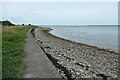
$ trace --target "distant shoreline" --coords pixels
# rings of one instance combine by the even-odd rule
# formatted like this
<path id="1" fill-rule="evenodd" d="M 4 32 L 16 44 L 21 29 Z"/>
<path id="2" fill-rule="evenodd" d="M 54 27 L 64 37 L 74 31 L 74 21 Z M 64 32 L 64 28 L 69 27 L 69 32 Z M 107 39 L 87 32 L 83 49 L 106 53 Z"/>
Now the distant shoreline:
<path id="1" fill-rule="evenodd" d="M 38 26 L 49 26 L 47 27 L 52 26 L 59 26 L 57 27 L 61 26 L 59 27 L 65 26 L 69 26 L 69 27 L 73 26 L 77 27 L 84 26 L 120 26 L 120 25 L 35 25 Z"/>

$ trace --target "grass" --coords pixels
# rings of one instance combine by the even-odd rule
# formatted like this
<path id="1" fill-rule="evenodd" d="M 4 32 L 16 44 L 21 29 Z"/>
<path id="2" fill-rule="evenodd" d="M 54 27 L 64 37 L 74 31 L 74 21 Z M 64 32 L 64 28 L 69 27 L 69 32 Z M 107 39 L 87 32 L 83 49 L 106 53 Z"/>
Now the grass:
<path id="1" fill-rule="evenodd" d="M 2 77 L 2 28 L 0 26 L 0 80 Z"/>
<path id="2" fill-rule="evenodd" d="M 24 57 L 24 46 L 26 34 L 28 30 L 30 30 L 31 27 L 6 27 L 2 29 L 2 78 L 21 78 L 23 73 L 24 67 L 23 59 Z"/>

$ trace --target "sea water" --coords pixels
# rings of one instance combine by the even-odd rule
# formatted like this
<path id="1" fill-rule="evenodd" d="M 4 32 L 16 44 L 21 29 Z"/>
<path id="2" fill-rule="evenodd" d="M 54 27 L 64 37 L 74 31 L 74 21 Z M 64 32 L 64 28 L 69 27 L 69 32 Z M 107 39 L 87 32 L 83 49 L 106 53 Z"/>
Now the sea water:
<path id="1" fill-rule="evenodd" d="M 81 43 L 90 45 L 100 47 L 98 48 L 112 49 L 114 51 L 118 52 L 118 26 L 110 25 L 100 25 L 102 26 L 98 25 L 96 25 L 91 26 L 48 26 L 53 29 L 50 33 L 52 33 L 54 35 L 67 39 L 77 42 L 80 42 Z"/>

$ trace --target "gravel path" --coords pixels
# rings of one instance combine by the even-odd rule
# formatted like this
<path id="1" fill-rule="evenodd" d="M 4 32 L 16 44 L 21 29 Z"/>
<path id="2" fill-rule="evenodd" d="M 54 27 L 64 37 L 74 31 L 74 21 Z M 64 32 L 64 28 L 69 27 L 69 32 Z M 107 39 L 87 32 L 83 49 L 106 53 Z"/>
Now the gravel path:
<path id="1" fill-rule="evenodd" d="M 43 55 L 46 54 L 49 59 L 55 67 L 56 69 L 63 78 L 71 79 L 84 78 L 101 78 L 105 80 L 107 80 L 109 78 L 117 78 L 118 72 L 118 67 L 117 67 L 119 63 L 118 60 L 118 53 L 112 52 L 114 51 L 109 51 L 104 49 L 100 49 L 96 47 L 91 46 L 79 43 L 72 42 L 68 40 L 63 39 L 52 35 L 48 33 L 49 32 L 43 30 L 39 28 L 36 28 L 32 33 L 36 40 L 38 45 L 41 47 L 40 51 L 41 53 L 41 49 L 43 50 L 42 55 L 39 54 L 37 57 L 39 56 L 39 57 Z M 36 45 L 36 50 L 34 47 L 33 51 L 39 50 L 38 49 Z M 40 63 L 45 63 L 43 59 Z M 39 68 L 35 66 L 32 67 L 36 67 L 37 70 L 39 70 Z M 33 59 L 35 58 L 31 56 L 31 59 Z M 43 71 L 43 72 L 41 71 L 43 73 L 45 72 Z M 37 58 L 40 59 L 42 58 Z"/>
<path id="2" fill-rule="evenodd" d="M 31 33 L 31 31 L 29 31 L 27 35 L 27 37 L 25 43 L 25 55 L 26 53 L 25 57 L 24 62 L 25 60 L 25 71 L 23 77 L 24 78 L 61 78 L 61 76 L 58 72 L 55 67 L 47 57 L 44 53 L 43 51 L 38 45 L 35 39 Z"/>

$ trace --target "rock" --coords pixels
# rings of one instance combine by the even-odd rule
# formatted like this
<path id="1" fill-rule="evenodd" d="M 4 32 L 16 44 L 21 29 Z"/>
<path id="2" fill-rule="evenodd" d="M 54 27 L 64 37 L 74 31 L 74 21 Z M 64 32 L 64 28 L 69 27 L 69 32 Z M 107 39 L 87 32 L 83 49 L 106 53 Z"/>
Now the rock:
<path id="1" fill-rule="evenodd" d="M 79 76 L 81 74 L 78 72 L 76 72 L 76 75 Z"/>

